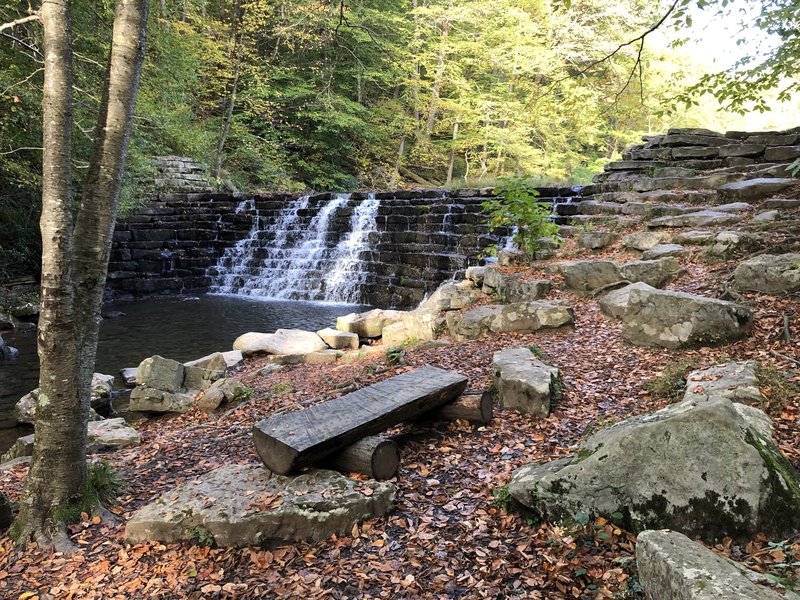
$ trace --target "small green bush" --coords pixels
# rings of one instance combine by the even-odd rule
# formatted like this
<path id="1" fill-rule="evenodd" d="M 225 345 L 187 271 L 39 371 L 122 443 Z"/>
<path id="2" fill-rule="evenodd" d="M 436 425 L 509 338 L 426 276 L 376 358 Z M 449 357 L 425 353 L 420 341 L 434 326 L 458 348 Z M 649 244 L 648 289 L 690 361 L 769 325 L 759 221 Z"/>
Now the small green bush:
<path id="1" fill-rule="evenodd" d="M 679 400 L 682 396 L 684 392 L 686 383 L 686 377 L 690 371 L 694 368 L 694 364 L 690 361 L 685 359 L 681 359 L 671 363 L 658 375 L 652 378 L 647 384 L 647 389 L 653 398 L 667 400 L 671 402 Z"/>
<path id="2" fill-rule="evenodd" d="M 81 521 L 81 514 L 85 513 L 90 515 L 95 513 L 102 507 L 108 506 L 116 499 L 122 486 L 123 482 L 118 469 L 106 461 L 102 460 L 90 465 L 87 472 L 86 479 L 78 494 L 70 503 L 55 510 L 53 514 L 55 521 L 67 524 L 75 523 Z"/>

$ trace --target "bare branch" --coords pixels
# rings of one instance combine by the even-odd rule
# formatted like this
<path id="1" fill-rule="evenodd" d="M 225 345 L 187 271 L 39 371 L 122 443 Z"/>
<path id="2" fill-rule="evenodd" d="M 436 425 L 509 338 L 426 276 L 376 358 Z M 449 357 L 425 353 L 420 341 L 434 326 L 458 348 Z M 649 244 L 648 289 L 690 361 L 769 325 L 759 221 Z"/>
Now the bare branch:
<path id="1" fill-rule="evenodd" d="M 7 29 L 11 29 L 18 26 L 26 23 L 40 20 L 38 12 L 37 12 L 25 17 L 3 24 L 0 24 L 0 32 L 1 32 Z"/>

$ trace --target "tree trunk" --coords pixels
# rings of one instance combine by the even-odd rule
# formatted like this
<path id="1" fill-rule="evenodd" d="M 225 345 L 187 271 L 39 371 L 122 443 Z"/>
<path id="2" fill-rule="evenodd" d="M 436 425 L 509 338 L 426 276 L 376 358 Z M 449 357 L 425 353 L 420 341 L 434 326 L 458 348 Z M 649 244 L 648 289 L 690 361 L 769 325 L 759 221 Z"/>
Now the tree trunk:
<path id="1" fill-rule="evenodd" d="M 455 143 L 458 133 L 460 121 L 456 118 L 453 129 L 452 139 L 452 143 L 449 160 L 446 182 L 446 186 L 447 185 L 451 184 L 453 175 L 455 156 Z"/>
<path id="2" fill-rule="evenodd" d="M 233 40 L 233 44 L 231 55 L 234 61 L 234 76 L 230 90 L 225 101 L 225 106 L 222 126 L 215 153 L 212 174 L 215 179 L 221 179 L 221 168 L 224 148 L 230 131 L 232 118 L 238 90 L 238 85 L 242 66 L 240 52 L 241 52 L 242 30 L 240 21 L 242 17 L 241 2 L 237 2 L 234 6 L 234 11 L 232 16 Z"/>
<path id="3" fill-rule="evenodd" d="M 337 470 L 347 473 L 359 473 L 380 481 L 390 479 L 396 475 L 400 461 L 400 453 L 397 445 L 393 440 L 378 436 L 368 436 L 335 454 L 324 462 Z"/>
<path id="4" fill-rule="evenodd" d="M 429 139 L 434 131 L 438 107 L 439 98 L 444 76 L 447 51 L 447 40 L 449 33 L 449 22 L 446 17 L 442 24 L 442 30 L 437 68 L 433 84 L 426 129 L 426 137 Z"/>
<path id="5" fill-rule="evenodd" d="M 74 228 L 71 217 L 71 96 L 72 82 L 71 17 L 68 3 L 44 0 L 42 10 L 46 61 L 43 106 L 43 206 L 41 224 L 43 242 L 41 310 L 38 338 L 40 365 L 40 393 L 36 415 L 34 452 L 15 527 L 18 544 L 32 538 L 61 545 L 66 538 L 53 510 L 65 506 L 78 494 L 86 474 L 86 435 L 90 401 L 90 387 L 95 358 L 100 312 L 112 236 L 143 55 L 147 10 L 147 0 L 118 0 L 107 77 L 99 112 L 92 155 Z"/>

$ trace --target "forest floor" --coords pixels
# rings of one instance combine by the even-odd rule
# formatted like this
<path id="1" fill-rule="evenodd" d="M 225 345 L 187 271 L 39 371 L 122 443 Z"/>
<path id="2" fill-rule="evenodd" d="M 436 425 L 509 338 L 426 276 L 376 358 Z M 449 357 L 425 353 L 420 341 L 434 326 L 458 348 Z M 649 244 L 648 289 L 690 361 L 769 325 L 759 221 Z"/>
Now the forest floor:
<path id="1" fill-rule="evenodd" d="M 89 518 L 69 529 L 78 551 L 64 556 L 30 547 L 19 553 L 7 537 L 0 538 L 0 597 L 5 598 L 79 598 L 84 599 L 179 598 L 640 598 L 634 561 L 635 536 L 602 519 L 585 525 L 541 523 L 510 506 L 503 488 L 514 469 L 530 461 L 549 461 L 574 453 L 578 443 L 593 431 L 629 416 L 661 408 L 670 400 L 651 394 L 647 383 L 681 361 L 696 369 L 733 359 L 753 359 L 775 368 L 800 383 L 797 365 L 770 352 L 800 359 L 800 301 L 798 297 L 744 294 L 756 313 L 755 328 L 747 339 L 720 347 L 673 351 L 630 346 L 621 338 L 621 323 L 600 313 L 596 300 L 563 290 L 556 276 L 553 297 L 569 300 L 575 311 L 575 326 L 529 334 L 507 334 L 425 350 L 408 348 L 400 364 L 390 367 L 379 344 L 353 363 L 321 366 L 297 365 L 263 377 L 255 376 L 264 359 L 248 359 L 239 376 L 255 390 L 248 402 L 221 414 L 210 415 L 197 411 L 174 417 L 152 419 L 141 423 L 142 445 L 106 456 L 124 474 L 127 488 L 111 511 L 116 519 Z M 493 352 L 506 347 L 537 345 L 564 374 L 565 393 L 548 418 L 540 419 L 497 408 L 492 424 L 478 427 L 461 422 L 403 427 L 391 431 L 401 446 L 402 457 L 395 508 L 388 516 L 355 526 L 349 535 L 314 544 L 284 544 L 269 548 L 229 549 L 183 544 L 128 544 L 123 540 L 124 525 L 132 513 L 176 485 L 196 479 L 216 467 L 237 463 L 259 464 L 249 432 L 256 421 L 310 399 L 336 396 L 335 389 L 353 383 L 361 387 L 428 363 L 469 376 L 471 390 L 490 386 Z M 785 396 L 777 383 L 775 389 L 764 387 L 764 408 L 774 420 L 776 439 L 795 466 L 800 466 L 800 397 Z M 668 288 L 718 297 L 737 261 L 705 263 L 696 252 L 680 258 L 684 271 Z M 760 571 L 779 569 L 796 540 L 774 547 L 761 537 L 744 546 L 724 539 L 715 549 Z M 0 486 L 16 501 L 27 471 L 24 465 L 0 472 Z M 637 258 L 615 248 L 586 257 Z M 782 337 L 785 315 L 789 315 L 794 337 L 788 344 Z"/>

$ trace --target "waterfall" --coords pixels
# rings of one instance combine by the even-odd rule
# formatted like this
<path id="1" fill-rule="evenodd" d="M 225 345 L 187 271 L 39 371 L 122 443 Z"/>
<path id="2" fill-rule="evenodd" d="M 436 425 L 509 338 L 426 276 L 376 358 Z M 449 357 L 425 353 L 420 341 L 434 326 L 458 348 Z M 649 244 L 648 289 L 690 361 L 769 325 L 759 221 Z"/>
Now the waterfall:
<path id="1" fill-rule="evenodd" d="M 336 227 L 337 213 L 350 204 L 351 194 L 335 194 L 330 200 L 318 207 L 315 215 L 309 217 L 314 209 L 307 195 L 287 204 L 274 216 L 262 215 L 252 200 L 241 203 L 235 212 L 252 214 L 253 223 L 248 235 L 232 247 L 225 250 L 214 268 L 209 271 L 212 281 L 209 291 L 213 293 L 243 295 L 268 299 L 356 303 L 360 301 L 361 289 L 368 275 L 360 258 L 362 253 L 369 249 L 369 233 L 375 230 L 375 219 L 379 203 L 374 194 L 353 208 L 348 232 Z"/>
<path id="2" fill-rule="evenodd" d="M 360 255 L 369 248 L 368 240 L 370 232 L 376 230 L 376 218 L 379 202 L 376 198 L 374 193 L 370 193 L 367 199 L 357 206 L 351 217 L 349 234 L 337 244 L 332 254 L 333 268 L 325 277 L 325 300 L 334 302 L 359 303 L 360 288 L 366 281 L 368 273 L 363 270 L 364 265 Z"/>

